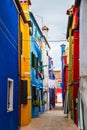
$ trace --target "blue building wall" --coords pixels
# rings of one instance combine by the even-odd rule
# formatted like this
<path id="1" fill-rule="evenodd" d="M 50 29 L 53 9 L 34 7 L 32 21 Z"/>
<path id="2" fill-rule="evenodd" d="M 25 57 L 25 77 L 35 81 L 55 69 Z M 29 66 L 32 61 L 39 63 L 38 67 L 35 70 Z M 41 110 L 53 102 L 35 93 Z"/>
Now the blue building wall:
<path id="1" fill-rule="evenodd" d="M 36 42 L 34 37 L 31 37 L 31 52 L 33 52 L 34 53 L 37 58 L 38 56 L 38 67 L 39 65 L 39 64 L 41 60 L 41 56 L 42 54 L 40 49 L 37 43 L 38 42 Z M 31 69 L 31 84 L 35 85 L 37 88 L 42 87 L 43 87 L 43 81 L 39 78 L 40 77 L 36 78 L 36 69 L 32 68 Z M 31 56 L 31 58 L 32 58 L 32 57 Z"/>
<path id="2" fill-rule="evenodd" d="M 33 24 L 33 35 L 31 37 L 31 53 L 33 52 L 34 53 L 37 58 L 38 56 L 38 71 L 39 69 L 40 64 L 42 57 L 42 52 L 38 43 L 38 41 L 42 42 L 42 36 L 43 38 L 42 33 L 43 32 L 41 32 L 39 27 L 32 13 L 30 13 L 30 18 Z M 36 87 L 43 87 L 43 83 L 41 79 L 38 77 L 37 79 L 35 75 L 36 75 L 35 72 L 36 74 L 36 69 L 32 68 L 31 69 L 31 73 L 32 71 L 31 76 L 31 84 L 36 84 Z M 32 59 L 32 55 L 31 54 L 31 59 Z"/>
<path id="3" fill-rule="evenodd" d="M 64 103 L 64 63 L 63 63 L 63 53 L 65 52 L 65 45 L 63 44 L 61 45 L 61 69 L 62 69 L 62 100 L 63 100 L 63 103 Z M 64 104 L 63 105 L 64 105 Z"/>
<path id="4" fill-rule="evenodd" d="M 36 99 L 34 99 L 34 100 L 38 100 L 38 101 L 42 100 L 43 98 L 43 79 L 40 79 L 42 78 L 38 75 L 41 74 L 41 70 L 40 70 L 41 68 L 40 67 L 41 63 L 40 65 L 42 57 L 42 52 L 40 46 L 42 43 L 42 38 L 43 36 L 41 31 L 32 13 L 30 13 L 30 18 L 33 24 L 33 35 L 31 37 L 31 62 L 33 58 L 32 57 L 32 51 L 36 58 L 37 57 L 38 59 L 38 66 L 37 68 L 33 67 L 32 66 L 32 62 L 31 65 L 31 90 L 33 91 L 32 87 L 33 88 L 34 86 L 35 90 Z M 38 111 L 41 112 L 42 110 L 42 108 L 41 105 L 38 109 L 40 110 L 35 110 L 38 108 L 35 108 L 32 104 L 32 117 L 36 117 L 38 115 Z M 39 97 L 40 92 L 39 94 L 40 91 L 41 89 L 41 94 Z M 37 74 L 37 78 L 36 76 Z M 40 98 L 41 95 L 41 99 Z M 33 102 L 33 98 L 32 100 Z"/>
<path id="5" fill-rule="evenodd" d="M 49 88 L 49 97 L 50 105 L 50 110 L 51 108 L 51 107 L 55 107 L 55 86 L 52 86 L 52 88 Z M 49 57 L 49 79 L 54 80 L 55 78 L 53 71 L 53 60 L 52 62 L 50 55 Z"/>
<path id="6" fill-rule="evenodd" d="M 13 0 L 4 0 L 6 1 L 0 0 L 0 130 L 18 130 L 18 13 L 17 11 L 14 3 Z M 13 98 L 13 111 L 9 112 L 7 112 L 7 94 L 8 82 L 8 78 L 10 78 L 14 80 Z"/>
<path id="7" fill-rule="evenodd" d="M 49 67 L 49 79 L 55 79 L 55 77 L 53 71 L 53 61 L 50 59 L 50 55 L 49 58 L 49 63 L 48 61 Z"/>

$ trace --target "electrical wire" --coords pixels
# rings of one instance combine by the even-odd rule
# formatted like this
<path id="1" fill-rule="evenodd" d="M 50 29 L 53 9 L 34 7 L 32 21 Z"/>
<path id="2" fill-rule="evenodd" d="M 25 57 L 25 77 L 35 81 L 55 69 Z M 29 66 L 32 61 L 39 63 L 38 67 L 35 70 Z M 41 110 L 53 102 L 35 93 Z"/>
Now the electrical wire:
<path id="1" fill-rule="evenodd" d="M 1 18 L 0 17 L 0 22 L 4 27 L 9 35 L 16 44 L 17 46 L 15 46 L 12 42 L 10 38 L 9 40 L 9 38 L 3 29 L 0 27 L 1 32 L 2 32 L 5 37 L 13 47 L 17 52 L 21 54 L 21 50 L 22 51 L 20 47 L 18 52 L 18 42 L 17 43 L 14 37 L 13 37 L 10 31 L 5 24 Z M 26 42 L 29 41 L 30 43 L 31 40 L 22 39 L 22 41 Z M 37 40 L 33 37 L 33 40 L 35 40 L 31 42 L 36 42 L 38 44 Z M 52 41 L 51 40 L 51 42 L 52 42 Z"/>
<path id="2" fill-rule="evenodd" d="M 1 18 L 0 17 L 0 21 L 5 28 L 8 33 L 14 41 L 17 45 L 17 43 L 15 39 L 12 35 L 11 33 Z"/>
<path id="3" fill-rule="evenodd" d="M 3 31 L 1 27 L 0 28 L 1 33 L 2 32 L 5 37 L 13 47 L 13 48 L 17 50 L 17 49 L 14 45 L 10 40 L 4 31 Z"/>
<path id="4" fill-rule="evenodd" d="M 16 50 L 18 51 L 17 47 L 18 47 L 18 41 L 17 43 L 15 39 L 16 38 L 14 38 L 9 30 L 1 18 L 0 17 L 0 22 L 4 27 L 9 35 L 16 44 L 17 46 L 15 46 L 11 41 L 5 32 L 6 31 L 2 31 L 4 30 L 0 27 L 1 32 L 2 32 L 5 37 Z M 22 50 L 20 48 L 18 53 L 21 53 Z M 24 41 L 31 41 L 29 40 L 21 40 Z"/>
<path id="5" fill-rule="evenodd" d="M 9 41 L 10 44 L 11 44 L 14 49 L 17 51 L 17 53 L 21 54 L 21 52 L 20 51 L 18 51 L 18 48 L 15 47 L 14 45 L 8 37 L 5 32 L 2 30 L 2 28 L 0 27 L 0 30 L 7 40 Z M 24 59 L 27 59 L 24 57 Z M 17 46 L 18 47 L 18 46 Z M 20 50 L 21 50 L 21 49 Z M 29 59 L 30 60 L 30 59 Z"/>
<path id="6" fill-rule="evenodd" d="M 61 42 L 66 41 L 67 42 L 66 38 L 65 40 L 58 40 L 54 41 L 56 40 L 48 41 L 49 42 Z"/>
<path id="7" fill-rule="evenodd" d="M 15 43 L 16 43 L 17 46 L 14 45 L 7 35 L 4 30 L 0 27 L 0 30 L 5 37 L 13 47 L 17 52 L 21 54 L 21 50 L 22 51 L 20 48 L 18 52 L 18 42 L 16 42 L 15 38 L 14 38 L 9 30 L 6 26 L 4 22 L 3 22 L 1 18 L 0 19 L 1 24 L 5 27 L 5 28 L 7 32 Z"/>

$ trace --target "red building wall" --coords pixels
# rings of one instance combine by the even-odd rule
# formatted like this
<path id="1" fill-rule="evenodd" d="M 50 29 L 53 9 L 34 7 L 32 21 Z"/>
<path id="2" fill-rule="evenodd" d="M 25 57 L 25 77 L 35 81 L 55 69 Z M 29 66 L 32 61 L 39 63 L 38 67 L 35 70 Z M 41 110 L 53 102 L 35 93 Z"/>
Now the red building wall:
<path id="1" fill-rule="evenodd" d="M 72 85 L 73 89 L 73 97 L 74 101 L 73 99 L 74 103 L 74 121 L 78 126 L 78 106 L 77 101 L 78 95 L 79 81 L 79 7 L 75 6 L 74 19 L 74 28 L 73 39 L 74 37 L 73 44 L 73 87 Z"/>
<path id="2" fill-rule="evenodd" d="M 73 38 L 74 36 L 73 45 L 73 97 L 75 100 L 78 96 L 78 92 L 79 82 L 79 31 L 80 30 L 76 29 L 78 25 L 78 21 L 79 19 L 78 14 L 79 8 L 77 7 L 75 7 L 75 11 L 74 16 L 75 20 L 74 18 L 75 21 L 74 28 L 75 29 L 77 30 L 74 30 Z"/>
<path id="3" fill-rule="evenodd" d="M 62 103 L 62 88 L 56 88 L 55 91 L 56 99 L 55 97 L 55 102 L 58 103 Z"/>
<path id="4" fill-rule="evenodd" d="M 67 55 L 65 55 L 64 57 L 63 55 L 64 68 L 64 98 L 65 96 L 67 91 L 68 85 L 68 72 L 67 59 Z"/>

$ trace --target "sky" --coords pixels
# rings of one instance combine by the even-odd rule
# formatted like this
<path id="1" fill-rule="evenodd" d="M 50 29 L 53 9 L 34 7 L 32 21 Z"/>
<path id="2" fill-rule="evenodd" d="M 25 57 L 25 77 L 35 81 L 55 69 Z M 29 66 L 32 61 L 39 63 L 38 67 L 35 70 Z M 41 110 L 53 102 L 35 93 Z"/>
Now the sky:
<path id="1" fill-rule="evenodd" d="M 60 70 L 61 68 L 61 50 L 60 45 L 62 44 L 66 44 L 66 48 L 67 47 L 66 36 L 67 24 L 68 20 L 68 16 L 66 14 L 67 9 L 69 9 L 74 2 L 76 0 L 31 0 L 32 5 L 31 5 L 30 9 L 33 14 L 35 17 L 40 28 L 42 28 L 43 25 L 46 25 L 49 29 L 48 35 L 48 39 L 47 39 L 49 44 L 51 48 L 50 53 L 49 51 L 49 55 L 52 57 L 54 65 L 53 69 L 54 68 L 56 70 Z M 65 41 L 62 41 L 63 40 Z"/>

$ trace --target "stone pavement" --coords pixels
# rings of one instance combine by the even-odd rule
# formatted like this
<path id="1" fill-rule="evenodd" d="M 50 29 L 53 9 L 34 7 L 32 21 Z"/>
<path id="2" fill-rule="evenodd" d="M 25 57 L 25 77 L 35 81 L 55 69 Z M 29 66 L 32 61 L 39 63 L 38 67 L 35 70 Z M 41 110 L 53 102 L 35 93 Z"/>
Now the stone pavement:
<path id="1" fill-rule="evenodd" d="M 32 119 L 31 123 L 27 126 L 21 127 L 21 129 L 19 130 L 78 130 L 78 129 L 77 127 L 71 119 L 67 119 L 67 115 L 64 114 L 62 107 L 56 106 L 54 110 L 52 110 L 44 112 L 44 114 L 40 115 L 36 118 Z"/>

